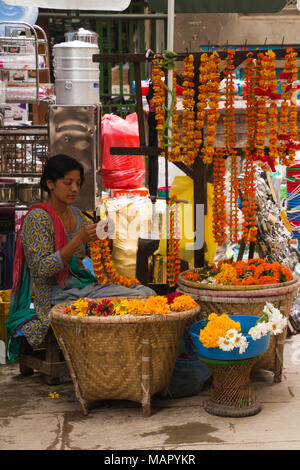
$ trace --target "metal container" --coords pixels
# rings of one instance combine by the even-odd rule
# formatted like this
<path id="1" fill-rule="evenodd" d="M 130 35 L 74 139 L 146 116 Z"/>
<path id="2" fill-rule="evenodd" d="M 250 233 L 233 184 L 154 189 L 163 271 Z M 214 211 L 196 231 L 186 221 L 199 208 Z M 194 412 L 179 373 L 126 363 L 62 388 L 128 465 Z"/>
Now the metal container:
<path id="1" fill-rule="evenodd" d="M 43 197 L 43 193 L 40 187 L 40 183 L 18 183 L 18 187 L 17 191 L 18 201 L 24 203 L 34 203 L 42 201 Z"/>
<path id="2" fill-rule="evenodd" d="M 17 186 L 15 182 L 6 182 L 4 183 L 0 183 L 0 201 L 1 203 L 6 202 L 16 202 L 17 198 Z"/>
<path id="3" fill-rule="evenodd" d="M 99 102 L 97 105 L 85 106 L 63 106 L 51 105 L 49 108 L 49 157 L 62 153 L 71 156 L 77 160 L 83 165 L 85 178 L 79 195 L 75 202 L 76 206 L 85 211 L 94 211 L 98 205 L 97 200 L 98 194 L 101 187 L 101 106 Z"/>
<path id="4" fill-rule="evenodd" d="M 89 79 L 95 82 L 99 82 L 99 69 L 97 68 L 76 68 L 72 67 L 74 68 L 59 68 L 55 69 L 54 75 L 56 80 L 65 80 L 67 75 L 69 80 L 88 79 Z"/>
<path id="5" fill-rule="evenodd" d="M 97 44 L 76 40 L 55 45 L 53 49 L 54 59 L 55 88 L 56 100 L 56 105 L 93 105 L 99 103 L 100 99 L 99 94 L 99 64 L 92 62 L 93 55 L 100 53 Z"/>
<path id="6" fill-rule="evenodd" d="M 87 30 L 83 28 L 79 28 L 79 30 L 77 31 L 68 32 L 64 34 L 66 42 L 71 41 L 77 40 L 90 43 L 93 44 L 98 44 L 98 34 L 94 32 Z"/>

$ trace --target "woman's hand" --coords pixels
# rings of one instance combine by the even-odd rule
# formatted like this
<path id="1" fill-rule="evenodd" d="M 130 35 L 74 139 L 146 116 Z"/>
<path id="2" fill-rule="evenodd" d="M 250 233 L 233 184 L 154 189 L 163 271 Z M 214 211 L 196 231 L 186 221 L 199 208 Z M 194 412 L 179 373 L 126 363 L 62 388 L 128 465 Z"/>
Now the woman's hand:
<path id="1" fill-rule="evenodd" d="M 97 224 L 89 224 L 80 229 L 77 234 L 77 237 L 80 239 L 81 243 L 86 243 L 90 242 L 95 241 L 98 239 L 96 232 L 96 230 Z"/>

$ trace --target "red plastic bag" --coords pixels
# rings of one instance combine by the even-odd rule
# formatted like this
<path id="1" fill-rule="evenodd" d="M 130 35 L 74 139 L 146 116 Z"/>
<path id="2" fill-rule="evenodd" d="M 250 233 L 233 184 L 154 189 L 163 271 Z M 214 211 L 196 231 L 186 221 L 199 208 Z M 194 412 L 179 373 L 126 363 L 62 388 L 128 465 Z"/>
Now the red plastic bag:
<path id="1" fill-rule="evenodd" d="M 140 187 L 145 174 L 144 157 L 141 155 L 110 155 L 110 147 L 140 147 L 137 114 L 133 112 L 124 119 L 114 114 L 105 114 L 102 118 L 101 123 L 102 131 L 102 185 L 104 188 L 117 189 L 133 189 Z"/>

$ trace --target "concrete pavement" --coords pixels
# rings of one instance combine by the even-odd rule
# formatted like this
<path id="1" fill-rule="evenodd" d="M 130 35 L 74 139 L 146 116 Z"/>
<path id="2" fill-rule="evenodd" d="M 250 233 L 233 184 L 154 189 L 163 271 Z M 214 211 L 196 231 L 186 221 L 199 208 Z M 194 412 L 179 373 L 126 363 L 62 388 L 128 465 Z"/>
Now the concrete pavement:
<path id="1" fill-rule="evenodd" d="M 262 406 L 262 410 L 255 416 L 240 418 L 228 418 L 215 416 L 207 413 L 203 406 L 210 393 L 208 387 L 195 396 L 178 399 L 152 397 L 152 415 L 148 418 L 143 417 L 140 404 L 121 401 L 102 401 L 94 404 L 87 417 L 83 415 L 74 391 L 73 383 L 67 379 L 64 383 L 54 386 L 46 385 L 39 373 L 29 377 L 20 376 L 18 365 L 5 364 L 0 366 L 0 450 L 105 450 L 109 454 L 114 450 L 214 450 L 300 450 L 300 334 L 288 338 L 285 347 L 282 383 L 277 384 L 273 383 L 273 373 L 266 371 L 255 371 L 252 375 L 252 387 L 258 400 Z M 59 399 L 51 399 L 48 393 L 54 391 L 59 394 Z"/>

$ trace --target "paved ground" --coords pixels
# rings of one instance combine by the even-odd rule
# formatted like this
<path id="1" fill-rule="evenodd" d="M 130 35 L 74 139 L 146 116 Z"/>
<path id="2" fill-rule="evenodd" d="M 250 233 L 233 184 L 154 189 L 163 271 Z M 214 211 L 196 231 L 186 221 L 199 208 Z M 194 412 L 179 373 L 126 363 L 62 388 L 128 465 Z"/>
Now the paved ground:
<path id="1" fill-rule="evenodd" d="M 204 409 L 204 404 L 210 393 L 209 386 L 196 396 L 180 399 L 152 398 L 152 415 L 148 419 L 142 416 L 141 406 L 137 403 L 108 401 L 95 403 L 87 416 L 83 415 L 75 395 L 72 382 L 68 380 L 57 386 L 46 385 L 39 374 L 29 377 L 20 377 L 17 365 L 0 365 L 0 450 L 104 450 L 108 452 L 115 450 L 194 450 L 262 450 L 273 450 L 300 449 L 300 334 L 288 338 L 284 354 L 284 368 L 282 382 L 278 384 L 273 384 L 273 373 L 265 371 L 256 371 L 252 376 L 252 387 L 258 400 L 262 406 L 261 412 L 254 416 L 241 418 L 230 418 L 218 417 L 207 413 Z M 60 395 L 59 399 L 51 399 L 48 394 L 55 391 Z"/>

